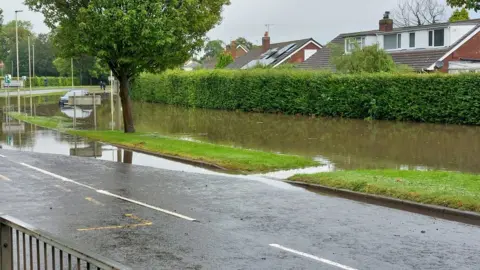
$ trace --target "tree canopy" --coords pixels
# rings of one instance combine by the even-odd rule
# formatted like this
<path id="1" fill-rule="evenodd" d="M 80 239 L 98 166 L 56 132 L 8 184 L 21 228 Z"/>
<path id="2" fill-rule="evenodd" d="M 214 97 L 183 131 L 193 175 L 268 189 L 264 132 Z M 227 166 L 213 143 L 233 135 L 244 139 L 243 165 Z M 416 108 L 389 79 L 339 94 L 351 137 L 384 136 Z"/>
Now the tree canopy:
<path id="1" fill-rule="evenodd" d="M 350 53 L 344 53 L 344 47 L 342 46 L 328 45 L 332 51 L 331 62 L 336 68 L 337 72 L 346 73 L 366 73 L 406 71 L 410 69 L 404 66 L 397 66 L 390 55 L 376 45 L 368 46 L 361 48 L 357 45 Z"/>
<path id="2" fill-rule="evenodd" d="M 26 0 L 25 4 L 35 11 L 43 13 L 47 25 L 54 30 L 55 42 L 63 57 L 71 57 L 85 54 L 97 57 L 106 62 L 116 78 L 120 81 L 120 95 L 123 109 L 124 127 L 125 132 L 135 132 L 131 108 L 131 103 L 129 93 L 129 84 L 142 72 L 147 71 L 156 72 L 176 67 L 182 64 L 203 46 L 205 39 L 205 34 L 215 26 L 221 19 L 221 14 L 224 5 L 229 4 L 229 0 L 108 0 L 73 1 L 39 0 Z"/>
<path id="3" fill-rule="evenodd" d="M 480 1 L 472 0 L 447 0 L 447 3 L 452 7 L 464 7 L 467 9 L 472 9 L 476 11 L 480 10 Z"/>
<path id="4" fill-rule="evenodd" d="M 217 63 L 215 67 L 217 69 L 222 69 L 226 67 L 231 63 L 235 61 L 234 60 L 231 54 L 227 52 L 225 52 L 219 55 Z"/>
<path id="5" fill-rule="evenodd" d="M 253 43 L 249 41 L 245 38 L 243 37 L 239 37 L 235 40 L 237 45 L 241 45 L 249 50 L 251 50 L 253 47 Z"/>
<path id="6" fill-rule="evenodd" d="M 464 8 L 461 9 L 458 9 L 454 10 L 454 11 L 450 18 L 449 17 L 449 22 L 455 22 L 457 21 L 470 20 L 468 11 Z"/>
<path id="7" fill-rule="evenodd" d="M 219 56 L 224 52 L 224 42 L 220 40 L 211 40 L 207 42 L 204 48 L 204 54 L 202 58 L 202 60 L 207 59 L 217 58 Z"/>

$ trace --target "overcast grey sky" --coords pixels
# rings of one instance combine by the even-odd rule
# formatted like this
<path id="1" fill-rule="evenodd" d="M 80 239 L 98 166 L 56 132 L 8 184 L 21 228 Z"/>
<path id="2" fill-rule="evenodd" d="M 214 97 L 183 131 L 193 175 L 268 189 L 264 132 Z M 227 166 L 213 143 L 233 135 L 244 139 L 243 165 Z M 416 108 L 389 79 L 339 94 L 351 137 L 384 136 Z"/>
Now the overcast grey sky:
<path id="1" fill-rule="evenodd" d="M 272 43 L 312 37 L 323 44 L 331 40 L 339 33 L 373 29 L 378 28 L 378 21 L 386 10 L 391 10 L 397 5 L 397 0 L 367 0 L 363 1 L 353 0 L 338 0 L 334 1 L 328 0 L 231 0 L 232 4 L 224 9 L 223 22 L 207 35 L 212 39 L 220 39 L 227 42 L 232 39 L 241 36 L 245 37 L 255 43 L 260 44 L 262 35 L 266 29 L 265 24 L 273 24 L 270 30 Z M 13 20 L 15 9 L 23 9 L 24 13 L 19 14 L 19 19 L 29 20 L 33 23 L 36 34 L 50 31 L 43 23 L 43 15 L 29 11 L 27 7 L 23 5 L 23 0 L 0 0 L 4 13 L 5 21 Z M 472 13 L 471 17 L 480 17 L 476 14 Z M 447 0 L 438 0 L 444 3 Z M 450 8 L 446 13 L 450 14 Z"/>

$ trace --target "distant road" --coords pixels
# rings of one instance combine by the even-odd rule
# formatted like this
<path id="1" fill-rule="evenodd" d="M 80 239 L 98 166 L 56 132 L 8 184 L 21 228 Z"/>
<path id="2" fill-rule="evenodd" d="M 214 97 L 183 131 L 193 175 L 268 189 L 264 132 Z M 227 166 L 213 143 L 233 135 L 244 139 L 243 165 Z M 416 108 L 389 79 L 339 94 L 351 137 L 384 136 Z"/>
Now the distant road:
<path id="1" fill-rule="evenodd" d="M 32 90 L 32 94 L 34 95 L 45 94 L 54 93 L 65 92 L 70 90 L 70 88 L 64 88 L 62 89 L 52 89 L 36 90 Z M 26 95 L 30 95 L 30 91 L 28 90 L 20 91 L 20 95 L 22 96 Z M 0 90 L 0 97 L 6 97 L 7 95 L 4 88 L 3 90 Z M 15 91 L 10 91 L 10 96 L 15 97 L 13 96 L 17 96 L 17 92 Z M 78 88 L 74 88 L 77 89 L 84 89 L 80 87 Z"/>

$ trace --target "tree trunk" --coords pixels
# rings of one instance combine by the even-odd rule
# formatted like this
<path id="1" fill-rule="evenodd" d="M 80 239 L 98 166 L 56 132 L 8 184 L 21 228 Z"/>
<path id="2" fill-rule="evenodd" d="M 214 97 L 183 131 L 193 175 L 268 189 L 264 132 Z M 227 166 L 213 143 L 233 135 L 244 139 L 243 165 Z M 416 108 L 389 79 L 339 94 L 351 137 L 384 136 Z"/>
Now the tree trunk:
<path id="1" fill-rule="evenodd" d="M 133 160 L 133 153 L 132 151 L 124 150 L 124 152 L 123 163 L 130 164 L 132 164 Z"/>
<path id="2" fill-rule="evenodd" d="M 124 132 L 127 133 L 135 133 L 134 123 L 133 119 L 131 101 L 129 94 L 129 80 L 127 76 L 125 75 L 121 75 L 119 79 L 120 79 L 120 95 L 122 106 L 123 112 Z"/>

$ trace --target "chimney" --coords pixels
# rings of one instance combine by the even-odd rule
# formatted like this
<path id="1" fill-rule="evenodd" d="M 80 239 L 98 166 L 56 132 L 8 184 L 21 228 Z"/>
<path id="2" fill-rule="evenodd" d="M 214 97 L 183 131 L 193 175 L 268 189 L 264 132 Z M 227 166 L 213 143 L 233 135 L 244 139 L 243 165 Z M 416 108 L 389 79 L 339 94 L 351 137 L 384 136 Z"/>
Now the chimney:
<path id="1" fill-rule="evenodd" d="M 393 30 L 393 21 L 394 20 L 390 19 L 390 12 L 388 11 L 386 11 L 384 15 L 382 20 L 379 21 L 379 30 L 385 32 L 389 32 Z"/>
<path id="2" fill-rule="evenodd" d="M 262 48 L 263 52 L 265 52 L 269 50 L 270 48 L 270 41 L 269 32 L 267 32 L 269 31 L 265 32 L 264 37 L 262 39 Z"/>
<path id="3" fill-rule="evenodd" d="M 236 41 L 234 40 L 231 41 L 230 49 L 230 53 L 233 59 L 236 59 L 237 58 L 236 51 L 237 53 L 237 48 Z"/>

